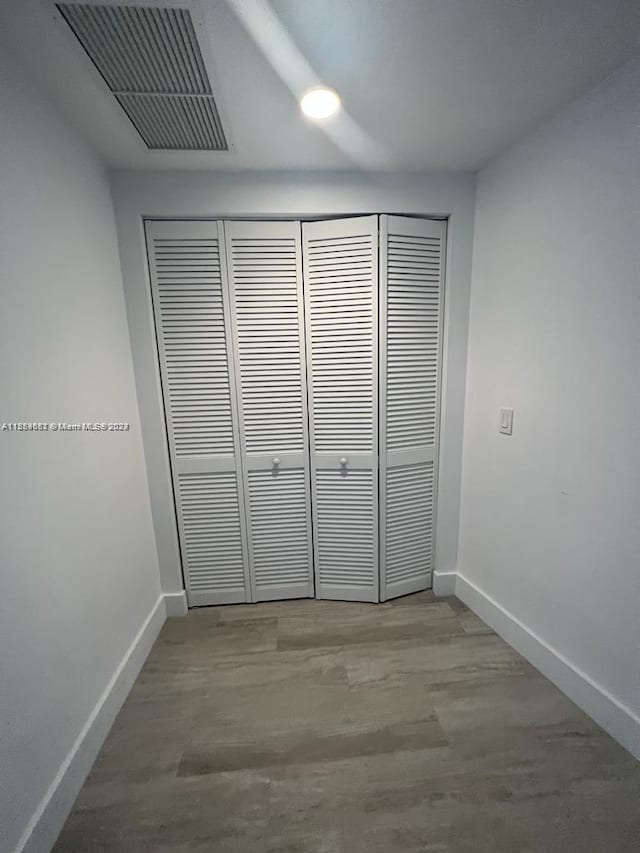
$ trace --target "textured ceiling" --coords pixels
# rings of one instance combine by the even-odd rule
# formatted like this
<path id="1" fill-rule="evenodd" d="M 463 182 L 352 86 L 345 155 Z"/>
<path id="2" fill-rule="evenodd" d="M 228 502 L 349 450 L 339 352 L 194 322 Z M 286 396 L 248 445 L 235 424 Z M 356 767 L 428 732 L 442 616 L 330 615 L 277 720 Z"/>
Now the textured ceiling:
<path id="1" fill-rule="evenodd" d="M 286 170 L 357 168 L 406 171 L 475 169 L 636 54 L 640 32 L 640 4 L 635 0 L 270 0 L 185 0 L 178 2 L 138 0 L 138 5 L 180 5 L 191 10 L 230 146 L 229 152 L 181 152 L 148 150 L 49 0 L 4 0 L 0 7 L 0 27 L 19 57 L 111 167 L 167 170 L 184 168 Z M 346 107 L 341 117 L 320 128 L 301 117 L 296 98 L 308 86 L 322 81 L 338 90 Z"/>

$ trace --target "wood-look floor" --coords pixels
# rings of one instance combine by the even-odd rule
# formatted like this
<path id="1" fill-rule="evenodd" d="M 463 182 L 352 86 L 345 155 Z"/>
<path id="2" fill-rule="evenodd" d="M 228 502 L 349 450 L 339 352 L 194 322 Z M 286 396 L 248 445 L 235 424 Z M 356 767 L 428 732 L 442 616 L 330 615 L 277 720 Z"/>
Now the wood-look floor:
<path id="1" fill-rule="evenodd" d="M 640 849 L 640 765 L 542 676 L 456 599 L 436 599 L 428 592 L 383 605 L 301 601 L 201 609 L 167 622 L 114 726 L 55 847 L 56 853 L 142 853 L 446 853 L 637 853 Z"/>

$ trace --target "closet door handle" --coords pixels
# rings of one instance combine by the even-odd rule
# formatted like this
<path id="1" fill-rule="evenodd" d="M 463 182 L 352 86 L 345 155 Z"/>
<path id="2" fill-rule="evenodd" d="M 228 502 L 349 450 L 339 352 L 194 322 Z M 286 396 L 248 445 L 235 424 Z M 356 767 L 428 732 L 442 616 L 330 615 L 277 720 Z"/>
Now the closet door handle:
<path id="1" fill-rule="evenodd" d="M 341 457 L 339 461 L 340 464 L 343 468 L 347 466 L 348 463 L 348 459 L 345 457 Z"/>
<path id="2" fill-rule="evenodd" d="M 272 461 L 273 466 L 276 468 L 281 464 L 281 462 L 280 458 L 276 457 L 274 457 Z"/>

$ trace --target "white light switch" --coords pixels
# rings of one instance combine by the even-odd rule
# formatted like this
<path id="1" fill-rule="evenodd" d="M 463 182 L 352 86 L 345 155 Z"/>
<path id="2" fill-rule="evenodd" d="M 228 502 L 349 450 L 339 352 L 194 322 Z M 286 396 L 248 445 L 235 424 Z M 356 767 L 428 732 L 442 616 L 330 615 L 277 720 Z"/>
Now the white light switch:
<path id="1" fill-rule="evenodd" d="M 500 430 L 499 428 L 500 434 L 511 435 L 513 431 L 513 409 L 509 408 L 501 408 L 500 413 Z"/>

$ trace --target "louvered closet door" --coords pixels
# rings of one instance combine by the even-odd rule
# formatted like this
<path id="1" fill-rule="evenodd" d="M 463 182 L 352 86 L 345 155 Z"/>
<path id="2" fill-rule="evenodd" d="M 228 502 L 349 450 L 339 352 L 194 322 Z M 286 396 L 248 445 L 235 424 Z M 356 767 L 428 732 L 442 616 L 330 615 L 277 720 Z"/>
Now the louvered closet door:
<path id="1" fill-rule="evenodd" d="M 378 601 L 378 449 L 377 362 L 378 222 L 375 216 L 303 224 L 305 294 L 311 446 L 316 593 L 319 598 L 370 601 Z"/>
<path id="2" fill-rule="evenodd" d="M 381 599 L 385 600 L 430 587 L 434 549 L 435 497 L 440 388 L 445 222 L 382 215 L 380 226 L 381 251 L 380 256 L 380 364 L 381 368 L 380 397 L 381 424 L 380 439 L 380 525 Z"/>
<path id="3" fill-rule="evenodd" d="M 228 311 L 223 284 L 226 274 L 221 222 L 163 222 L 146 222 L 147 244 L 173 480 L 184 572 L 190 606 L 250 601 L 249 574 L 241 494 L 240 461 Z"/>
<path id="4" fill-rule="evenodd" d="M 305 364 L 300 222 L 225 222 L 225 229 L 233 323 L 245 497 L 251 573 L 254 601 L 314 596 Z"/>

